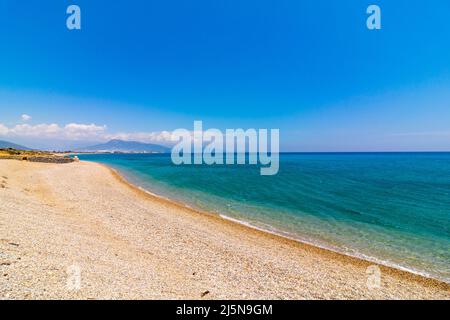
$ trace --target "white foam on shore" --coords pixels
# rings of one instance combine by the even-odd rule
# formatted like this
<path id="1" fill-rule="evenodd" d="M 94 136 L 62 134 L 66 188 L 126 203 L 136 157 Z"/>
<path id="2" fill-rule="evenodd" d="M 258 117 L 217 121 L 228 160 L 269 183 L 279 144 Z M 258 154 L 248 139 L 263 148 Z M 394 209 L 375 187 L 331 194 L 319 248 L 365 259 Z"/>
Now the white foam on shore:
<path id="1" fill-rule="evenodd" d="M 220 217 L 226 220 L 263 232 L 278 236 L 294 241 L 323 249 L 354 258 L 360 259 L 380 265 L 411 273 L 419 275 L 428 278 L 434 279 L 448 283 L 450 283 L 450 279 L 446 279 L 441 277 L 435 276 L 431 274 L 411 268 L 400 265 L 387 260 L 383 260 L 372 256 L 366 255 L 362 253 L 353 253 L 338 249 L 331 246 L 324 245 L 320 243 L 308 240 L 303 239 L 290 233 L 282 231 L 272 228 L 273 230 L 264 229 L 246 221 L 241 220 L 234 218 L 221 214 L 219 214 Z"/>
<path id="2" fill-rule="evenodd" d="M 168 201 L 172 202 L 172 200 L 171 199 L 154 193 L 140 186 L 136 186 L 137 188 L 145 193 L 146 193 L 154 197 L 162 199 Z"/>

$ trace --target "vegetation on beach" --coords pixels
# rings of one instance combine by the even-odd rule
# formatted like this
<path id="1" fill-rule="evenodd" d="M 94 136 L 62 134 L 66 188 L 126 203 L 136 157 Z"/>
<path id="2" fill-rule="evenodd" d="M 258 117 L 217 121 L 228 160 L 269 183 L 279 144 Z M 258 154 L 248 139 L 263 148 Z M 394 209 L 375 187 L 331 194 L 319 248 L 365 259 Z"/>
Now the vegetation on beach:
<path id="1" fill-rule="evenodd" d="M 20 159 L 24 157 L 34 156 L 51 155 L 50 153 L 41 151 L 17 150 L 19 149 L 10 148 L 6 148 L 4 149 L 0 149 L 0 157 L 16 158 Z"/>
<path id="2" fill-rule="evenodd" d="M 44 151 L 32 150 L 20 150 L 12 148 L 5 149 L 0 149 L 0 159 L 10 159 L 27 161 L 36 162 L 61 163 L 67 163 L 75 161 L 70 158 L 53 153 Z"/>

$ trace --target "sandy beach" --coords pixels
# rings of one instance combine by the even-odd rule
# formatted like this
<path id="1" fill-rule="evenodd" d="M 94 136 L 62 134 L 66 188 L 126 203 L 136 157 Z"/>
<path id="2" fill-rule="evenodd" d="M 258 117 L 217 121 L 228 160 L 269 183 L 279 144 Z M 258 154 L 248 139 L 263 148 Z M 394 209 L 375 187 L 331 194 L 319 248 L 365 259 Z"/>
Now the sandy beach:
<path id="1" fill-rule="evenodd" d="M 0 160 L 0 299 L 413 299 L 450 299 L 450 285 L 406 272 L 381 266 L 381 286 L 369 285 L 371 273 L 366 270 L 372 263 L 293 241 L 246 227 L 213 215 L 202 213 L 148 194 L 132 187 L 110 169 L 99 164 L 84 162 L 65 164 L 32 163 L 14 160 Z"/>

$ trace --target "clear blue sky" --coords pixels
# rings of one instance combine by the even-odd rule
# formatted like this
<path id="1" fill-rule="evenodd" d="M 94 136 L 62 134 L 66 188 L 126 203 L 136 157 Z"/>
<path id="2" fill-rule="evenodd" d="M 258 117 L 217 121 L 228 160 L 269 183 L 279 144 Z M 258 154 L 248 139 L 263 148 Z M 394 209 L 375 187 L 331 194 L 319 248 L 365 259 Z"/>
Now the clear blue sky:
<path id="1" fill-rule="evenodd" d="M 108 133 L 154 132 L 182 127 L 191 128 L 193 120 L 203 120 L 206 127 L 231 128 L 280 128 L 282 149 L 288 151 L 450 150 L 450 2 L 446 0 L 287 0 L 259 1 L 225 0 L 160 1 L 114 0 L 29 1 L 1 0 L 0 8 L 0 123 L 10 131 L 0 130 L 0 139 L 37 144 L 40 137 L 12 132 L 14 126 L 26 124 L 36 130 L 35 126 L 54 123 L 63 126 L 69 123 L 105 125 Z M 71 4 L 80 5 L 82 12 L 82 31 L 69 31 L 66 27 L 66 7 Z M 366 28 L 366 8 L 373 3 L 382 8 L 382 30 L 372 32 Z M 19 118 L 23 113 L 32 117 L 25 122 Z"/>

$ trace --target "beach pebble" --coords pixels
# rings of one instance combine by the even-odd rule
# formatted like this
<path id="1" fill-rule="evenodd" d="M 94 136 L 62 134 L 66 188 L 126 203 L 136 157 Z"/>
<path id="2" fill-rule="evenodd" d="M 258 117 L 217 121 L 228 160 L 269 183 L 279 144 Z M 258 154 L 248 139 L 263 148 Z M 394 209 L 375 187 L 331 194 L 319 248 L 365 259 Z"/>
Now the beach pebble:
<path id="1" fill-rule="evenodd" d="M 211 292 L 207 290 L 208 291 L 205 291 L 201 293 L 201 297 L 203 297 L 209 294 Z"/>

